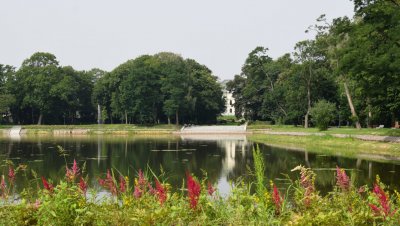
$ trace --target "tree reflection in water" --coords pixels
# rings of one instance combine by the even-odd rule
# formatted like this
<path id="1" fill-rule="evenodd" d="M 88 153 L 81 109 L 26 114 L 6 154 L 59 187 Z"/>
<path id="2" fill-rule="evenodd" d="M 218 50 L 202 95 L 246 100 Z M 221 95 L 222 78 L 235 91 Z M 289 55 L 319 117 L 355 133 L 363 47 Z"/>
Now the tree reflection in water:
<path id="1" fill-rule="evenodd" d="M 16 164 L 26 164 L 40 175 L 53 180 L 59 180 L 64 177 L 65 169 L 65 160 L 57 151 L 57 145 L 63 146 L 69 155 L 65 157 L 68 163 L 72 163 L 74 158 L 78 160 L 80 165 L 86 162 L 86 171 L 90 179 L 91 186 L 97 185 L 97 177 L 101 176 L 110 168 L 132 177 L 140 169 L 146 169 L 150 167 L 156 174 L 160 174 L 161 167 L 165 173 L 164 178 L 176 188 L 180 187 L 187 170 L 199 177 L 203 176 L 202 170 L 206 171 L 208 178 L 213 184 L 217 184 L 222 194 L 229 192 L 229 183 L 241 177 L 251 180 L 248 174 L 246 166 L 253 167 L 252 150 L 253 144 L 243 135 L 186 135 L 184 136 L 30 136 L 13 139 L 6 137 L 0 137 L 0 160 L 10 159 Z M 334 173 L 336 166 L 346 169 L 359 185 L 372 183 L 376 175 L 380 175 L 382 181 L 387 184 L 393 189 L 400 187 L 400 174 L 395 172 L 400 171 L 399 162 L 382 162 L 360 158 L 349 158 L 338 156 L 331 156 L 311 153 L 300 150 L 280 148 L 264 145 L 260 145 L 266 165 L 266 178 L 276 180 L 279 187 L 289 186 L 285 174 L 294 179 L 298 175 L 289 171 L 300 164 L 314 169 L 317 174 L 316 185 L 323 192 L 329 190 L 335 184 Z M 17 178 L 18 189 L 21 190 L 33 178 L 25 178 L 21 176 Z M 6 172 L 7 168 L 3 167 L 2 172 Z"/>

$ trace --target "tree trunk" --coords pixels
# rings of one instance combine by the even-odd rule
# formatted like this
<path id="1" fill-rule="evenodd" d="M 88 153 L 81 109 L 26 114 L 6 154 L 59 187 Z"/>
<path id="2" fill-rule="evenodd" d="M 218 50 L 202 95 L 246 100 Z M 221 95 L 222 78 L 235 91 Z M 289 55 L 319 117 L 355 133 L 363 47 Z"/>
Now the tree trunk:
<path id="1" fill-rule="evenodd" d="M 37 125 L 41 125 L 42 123 L 43 115 L 44 114 L 40 113 Z"/>
<path id="2" fill-rule="evenodd" d="M 128 120 L 127 113 L 125 110 L 125 124 L 128 124 Z"/>
<path id="3" fill-rule="evenodd" d="M 176 124 L 178 127 L 179 123 L 179 117 L 178 110 L 176 110 Z"/>
<path id="4" fill-rule="evenodd" d="M 352 115 L 352 117 L 356 119 L 356 127 L 357 129 L 361 129 L 361 126 L 359 122 L 358 117 L 353 104 L 352 98 L 350 94 L 350 92 L 348 88 L 347 82 L 345 80 L 344 82 L 343 85 L 344 83 L 345 92 L 349 105 Z"/>
<path id="5" fill-rule="evenodd" d="M 309 124 L 309 117 L 311 109 L 311 86 L 312 72 L 312 68 L 310 63 L 309 65 L 309 77 L 307 81 L 307 100 L 308 104 L 307 108 L 307 112 L 305 116 L 305 123 L 304 128 L 308 128 Z"/>
<path id="6" fill-rule="evenodd" d="M 99 103 L 97 106 L 98 110 L 97 108 L 98 112 L 98 124 L 102 124 L 101 113 L 101 106 Z"/>
<path id="7" fill-rule="evenodd" d="M 308 105 L 307 112 L 305 116 L 305 121 L 304 128 L 308 128 L 309 122 L 309 116 L 311 109 L 311 94 L 310 85 L 310 81 L 308 81 L 307 93 L 307 97 Z"/>
<path id="8" fill-rule="evenodd" d="M 171 123 L 170 116 L 167 117 L 168 121 L 168 125 L 172 124 Z"/>

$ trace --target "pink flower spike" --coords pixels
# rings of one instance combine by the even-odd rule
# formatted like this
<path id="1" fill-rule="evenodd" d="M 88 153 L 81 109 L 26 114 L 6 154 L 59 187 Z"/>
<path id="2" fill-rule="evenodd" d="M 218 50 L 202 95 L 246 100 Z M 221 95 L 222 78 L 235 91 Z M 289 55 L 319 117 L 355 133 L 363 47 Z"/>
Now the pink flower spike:
<path id="1" fill-rule="evenodd" d="M 275 184 L 273 186 L 273 193 L 272 198 L 275 205 L 275 210 L 277 214 L 279 214 L 282 206 L 283 200 Z"/>
<path id="2" fill-rule="evenodd" d="M 156 186 L 156 193 L 159 199 L 160 204 L 162 205 L 166 200 L 167 199 L 166 188 L 160 184 L 160 183 L 156 178 L 155 182 Z"/>
<path id="3" fill-rule="evenodd" d="M 12 166 L 9 166 L 9 170 L 8 177 L 10 182 L 13 183 L 15 180 L 15 172 Z"/>
<path id="4" fill-rule="evenodd" d="M 208 181 L 207 190 L 208 193 L 211 197 L 215 191 L 215 188 L 213 188 L 212 184 L 209 182 Z"/>
<path id="5" fill-rule="evenodd" d="M 45 189 L 51 192 L 53 192 L 54 188 L 52 184 L 47 182 L 47 181 L 43 176 L 41 177 L 43 185 Z"/>
<path id="6" fill-rule="evenodd" d="M 337 182 L 337 186 L 343 191 L 348 191 L 350 188 L 350 182 L 349 178 L 344 170 L 345 169 L 340 169 L 337 165 L 336 169 L 337 177 L 336 175 Z"/>
<path id="7" fill-rule="evenodd" d="M 87 190 L 87 186 L 88 188 L 87 184 L 83 178 L 81 176 L 80 180 L 79 185 L 80 190 L 84 193 L 82 194 L 86 194 Z"/>
<path id="8" fill-rule="evenodd" d="M 120 192 L 123 193 L 126 191 L 126 182 L 123 176 L 120 176 Z"/>
<path id="9" fill-rule="evenodd" d="M 72 168 L 72 171 L 75 176 L 77 176 L 78 175 L 80 170 L 75 159 L 74 160 Z"/>
<path id="10" fill-rule="evenodd" d="M 134 190 L 134 194 L 135 198 L 140 198 L 142 196 L 142 192 L 138 186 L 136 186 Z"/>
<path id="11" fill-rule="evenodd" d="M 189 195 L 190 206 L 192 209 L 196 209 L 200 195 L 201 191 L 201 187 L 199 183 L 193 179 L 189 172 L 186 172 L 187 179 L 188 197 Z"/>

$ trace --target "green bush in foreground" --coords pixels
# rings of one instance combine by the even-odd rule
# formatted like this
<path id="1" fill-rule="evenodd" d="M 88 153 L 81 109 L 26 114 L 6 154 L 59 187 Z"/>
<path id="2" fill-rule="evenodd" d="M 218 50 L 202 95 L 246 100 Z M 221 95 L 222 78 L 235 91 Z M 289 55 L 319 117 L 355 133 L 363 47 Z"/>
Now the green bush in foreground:
<path id="1" fill-rule="evenodd" d="M 15 175 L 27 168 L 20 166 L 14 171 L 13 165 L 9 166 L 8 175 L 3 175 L 0 185 L 2 199 L 0 210 L 0 225 L 162 225 L 400 225 L 400 214 L 398 210 L 400 202 L 400 193 L 389 194 L 385 185 L 381 183 L 378 176 L 372 190 L 366 186 L 355 187 L 343 169 L 337 168 L 336 173 L 336 185 L 332 191 L 325 196 L 321 196 L 314 186 L 316 175 L 311 169 L 299 166 L 292 170 L 301 172 L 299 178 L 285 191 L 279 190 L 271 180 L 269 184 L 264 183 L 265 178 L 262 178 L 264 167 L 258 150 L 254 150 L 254 158 L 257 163 L 254 174 L 256 179 L 255 183 L 247 183 L 241 180 L 235 182 L 231 192 L 227 197 L 222 197 L 214 187 L 206 179 L 199 181 L 188 172 L 181 190 L 173 191 L 168 183 L 160 181 L 157 177 L 144 174 L 140 169 L 134 178 L 114 174 L 113 170 L 108 170 L 104 178 L 98 178 L 99 185 L 107 191 L 107 195 L 96 194 L 95 189 L 89 189 L 80 169 L 75 161 L 71 168 L 66 167 L 66 176 L 64 180 L 53 186 L 46 178 L 41 178 L 42 188 L 34 195 L 22 192 L 19 201 L 14 201 L 14 189 Z M 257 192 L 252 192 L 254 184 Z"/>

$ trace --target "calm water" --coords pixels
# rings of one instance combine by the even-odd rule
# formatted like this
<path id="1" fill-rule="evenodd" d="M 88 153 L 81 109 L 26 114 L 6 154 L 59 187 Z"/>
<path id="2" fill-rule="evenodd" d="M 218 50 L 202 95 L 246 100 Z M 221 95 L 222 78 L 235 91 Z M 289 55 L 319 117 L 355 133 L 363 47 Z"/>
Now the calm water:
<path id="1" fill-rule="evenodd" d="M 200 177 L 203 175 L 202 170 L 206 171 L 211 182 L 218 185 L 221 193 L 229 193 L 229 181 L 234 181 L 240 177 L 249 178 L 247 166 L 253 167 L 252 148 L 255 144 L 249 141 L 246 136 L 227 136 L 213 135 L 211 136 L 159 136 L 155 137 L 145 136 L 101 136 L 47 137 L 33 136 L 14 139 L 6 137 L 0 137 L 0 160 L 9 159 L 17 165 L 21 163 L 26 164 L 40 175 L 57 180 L 62 179 L 65 173 L 65 162 L 72 163 L 74 158 L 78 161 L 81 167 L 85 162 L 87 173 L 93 186 L 97 186 L 97 178 L 104 175 L 107 169 L 112 168 L 126 175 L 134 176 L 138 169 L 146 169 L 148 165 L 158 175 L 161 167 L 165 173 L 164 178 L 175 187 L 180 187 L 186 171 L 189 171 Z M 297 150 L 289 150 L 260 144 L 266 163 L 266 175 L 268 179 L 272 179 L 281 187 L 287 186 L 286 174 L 293 179 L 297 178 L 299 172 L 290 172 L 294 167 L 301 164 L 313 168 L 317 174 L 316 185 L 324 192 L 332 188 L 335 182 L 334 173 L 336 165 L 348 169 L 348 173 L 359 185 L 372 183 L 378 173 L 383 182 L 389 185 L 392 189 L 400 187 L 400 161 L 380 162 L 372 160 L 356 159 L 337 156 L 318 155 Z M 21 176 L 17 178 L 18 190 L 25 186 L 30 180 Z M 69 154 L 65 158 L 58 153 L 57 146 L 62 146 Z M 7 175 L 7 169 L 2 161 L 2 173 Z"/>

